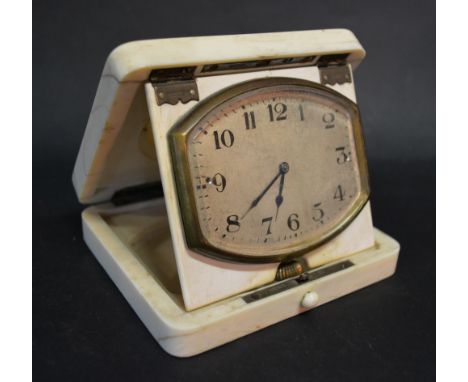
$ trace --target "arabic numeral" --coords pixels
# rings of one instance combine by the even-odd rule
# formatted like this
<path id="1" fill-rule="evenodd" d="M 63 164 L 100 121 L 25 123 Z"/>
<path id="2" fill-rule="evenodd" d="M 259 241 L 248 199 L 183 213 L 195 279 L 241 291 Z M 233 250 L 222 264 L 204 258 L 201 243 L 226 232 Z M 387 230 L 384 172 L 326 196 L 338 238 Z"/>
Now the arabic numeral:
<path id="1" fill-rule="evenodd" d="M 239 216 L 237 215 L 231 215 L 227 217 L 227 226 L 226 228 L 227 232 L 231 233 L 239 231 L 240 227 Z"/>
<path id="2" fill-rule="evenodd" d="M 295 231 L 296 231 L 299 229 L 300 225 L 300 223 L 298 219 L 298 214 L 294 213 L 288 217 L 287 224 L 290 230 Z"/>
<path id="3" fill-rule="evenodd" d="M 276 103 L 275 105 L 269 104 L 268 107 L 270 119 L 271 122 L 278 121 L 286 120 L 287 116 L 286 111 L 287 113 L 287 105 L 283 103 Z"/>
<path id="4" fill-rule="evenodd" d="M 224 129 L 220 135 L 218 131 L 217 130 L 213 132 L 215 144 L 215 147 L 217 150 L 222 148 L 222 146 L 229 148 L 234 144 L 234 136 L 232 132 L 230 130 L 226 129 L 225 131 Z"/>
<path id="5" fill-rule="evenodd" d="M 300 104 L 299 107 L 299 111 L 300 121 L 304 121 L 305 117 L 304 119 L 304 112 L 302 104 Z"/>
<path id="6" fill-rule="evenodd" d="M 338 185 L 334 194 L 334 198 L 332 199 L 336 200 L 343 201 L 345 193 L 341 185 Z"/>
<path id="7" fill-rule="evenodd" d="M 271 227 L 272 221 L 272 217 L 266 217 L 268 218 L 263 218 L 262 221 L 262 225 L 267 222 L 268 222 L 267 231 L 266 235 L 270 235 L 271 233 Z"/>
<path id="8" fill-rule="evenodd" d="M 216 190 L 219 192 L 223 192 L 226 186 L 226 179 L 222 174 L 218 173 L 216 173 L 211 180 L 211 183 L 216 186 Z"/>
<path id="9" fill-rule="evenodd" d="M 337 156 L 338 155 L 336 160 L 338 164 L 343 164 L 351 161 L 351 153 L 345 151 L 345 147 L 338 147 L 334 150 L 337 152 Z"/>
<path id="10" fill-rule="evenodd" d="M 315 222 L 319 222 L 323 223 L 323 221 L 322 220 L 325 215 L 324 211 L 321 207 L 320 209 L 321 203 L 322 202 L 320 202 L 313 205 L 313 214 L 312 218 Z"/>
<path id="11" fill-rule="evenodd" d="M 244 118 L 245 126 L 247 130 L 256 128 L 255 115 L 253 111 L 249 112 L 244 112 Z"/>

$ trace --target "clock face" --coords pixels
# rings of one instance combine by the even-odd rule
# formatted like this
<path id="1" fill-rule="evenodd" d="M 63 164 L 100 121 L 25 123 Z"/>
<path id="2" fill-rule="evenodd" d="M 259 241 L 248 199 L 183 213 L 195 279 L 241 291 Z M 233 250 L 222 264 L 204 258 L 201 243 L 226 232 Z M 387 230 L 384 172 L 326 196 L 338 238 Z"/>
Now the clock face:
<path id="1" fill-rule="evenodd" d="M 281 78 L 272 78 L 247 82 L 227 89 L 201 104 L 172 130 L 170 140 L 184 226 L 188 245 L 208 255 L 242 261 L 277 261 L 303 254 L 339 233 L 360 211 L 368 199 L 367 169 L 357 108 L 355 104 L 337 93 L 311 82 Z"/>

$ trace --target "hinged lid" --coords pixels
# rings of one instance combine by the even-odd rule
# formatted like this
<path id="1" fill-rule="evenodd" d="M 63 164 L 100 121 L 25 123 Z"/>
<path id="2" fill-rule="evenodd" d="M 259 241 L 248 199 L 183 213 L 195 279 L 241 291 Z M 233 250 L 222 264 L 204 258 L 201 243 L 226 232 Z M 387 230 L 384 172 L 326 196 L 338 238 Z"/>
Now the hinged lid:
<path id="1" fill-rule="evenodd" d="M 351 74 L 346 63 L 355 68 L 365 56 L 364 50 L 352 32 L 342 29 L 327 30 L 183 38 L 137 41 L 121 45 L 111 53 L 105 64 L 73 173 L 73 181 L 79 200 L 84 203 L 92 203 L 109 200 L 119 191 L 137 189 L 159 181 L 159 173 L 144 92 L 143 84 L 151 80 L 157 91 L 157 103 L 166 106 L 180 102 L 194 102 L 198 101 L 197 78 L 222 74 L 314 65 L 320 68 L 321 83 L 328 84 L 348 82 Z"/>

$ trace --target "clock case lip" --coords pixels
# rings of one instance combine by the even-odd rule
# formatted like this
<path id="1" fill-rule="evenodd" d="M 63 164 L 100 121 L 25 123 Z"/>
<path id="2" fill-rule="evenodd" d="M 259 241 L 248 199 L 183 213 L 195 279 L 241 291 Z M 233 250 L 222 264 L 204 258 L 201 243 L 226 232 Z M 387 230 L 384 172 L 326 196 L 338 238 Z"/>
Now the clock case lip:
<path id="1" fill-rule="evenodd" d="M 292 260 L 313 250 L 336 236 L 346 228 L 362 210 L 369 199 L 370 194 L 369 177 L 359 109 L 356 103 L 334 90 L 314 82 L 301 79 L 285 77 L 270 77 L 245 81 L 223 89 L 202 101 L 192 110 L 182 117 L 171 129 L 168 134 L 173 173 L 176 185 L 185 237 L 188 247 L 206 256 L 225 261 L 256 263 L 268 263 Z M 341 221 L 313 242 L 302 246 L 292 245 L 282 250 L 281 254 L 256 256 L 236 253 L 213 246 L 203 235 L 196 210 L 196 203 L 188 157 L 188 136 L 192 129 L 214 108 L 242 94 L 262 88 L 273 87 L 281 85 L 288 85 L 311 88 L 317 95 L 330 98 L 343 107 L 350 113 L 361 184 L 361 192 L 353 205 L 346 213 Z"/>

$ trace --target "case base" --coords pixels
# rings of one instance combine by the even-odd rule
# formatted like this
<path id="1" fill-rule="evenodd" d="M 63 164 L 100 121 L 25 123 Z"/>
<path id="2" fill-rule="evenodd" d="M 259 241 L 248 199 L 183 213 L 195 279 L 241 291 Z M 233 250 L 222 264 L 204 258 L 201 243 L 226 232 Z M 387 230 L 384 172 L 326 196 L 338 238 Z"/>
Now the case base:
<path id="1" fill-rule="evenodd" d="M 101 205 L 90 207 L 83 212 L 83 228 L 85 241 L 101 264 L 161 347 L 171 355 L 182 357 L 193 356 L 323 304 L 388 277 L 395 272 L 400 247 L 397 242 L 375 228 L 375 246 L 337 261 L 309 271 L 308 278 L 303 280 L 291 279 L 267 285 L 256 290 L 240 294 L 189 312 L 185 310 L 181 294 L 163 199 L 158 199 L 135 206 L 116 207 L 112 205 Z"/>

